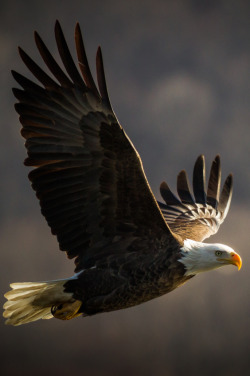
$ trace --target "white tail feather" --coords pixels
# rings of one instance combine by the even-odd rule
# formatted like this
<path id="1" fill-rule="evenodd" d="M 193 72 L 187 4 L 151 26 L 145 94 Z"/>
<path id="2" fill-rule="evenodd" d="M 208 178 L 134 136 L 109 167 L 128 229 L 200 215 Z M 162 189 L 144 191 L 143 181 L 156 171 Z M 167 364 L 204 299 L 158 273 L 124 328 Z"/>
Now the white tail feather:
<path id="1" fill-rule="evenodd" d="M 67 303 L 70 307 L 70 304 L 75 302 L 72 296 L 72 293 L 68 293 L 64 291 L 64 285 L 67 279 L 62 280 L 43 282 L 13 283 L 9 286 L 13 289 L 5 294 L 7 301 L 4 305 L 5 312 L 4 310 L 3 316 L 7 319 L 5 323 L 9 325 L 15 325 L 15 326 L 42 319 L 48 319 L 52 318 L 51 307 Z"/>

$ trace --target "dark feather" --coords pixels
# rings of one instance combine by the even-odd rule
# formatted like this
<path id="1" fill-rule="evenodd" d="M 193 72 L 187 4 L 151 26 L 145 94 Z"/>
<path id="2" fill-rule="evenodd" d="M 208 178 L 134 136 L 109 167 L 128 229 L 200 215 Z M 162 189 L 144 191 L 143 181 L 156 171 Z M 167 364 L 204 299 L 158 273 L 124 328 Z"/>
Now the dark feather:
<path id="1" fill-rule="evenodd" d="M 104 71 L 103 60 L 102 56 L 101 49 L 102 48 L 98 47 L 96 58 L 96 62 L 97 78 L 99 88 L 102 98 L 104 102 L 110 110 L 112 110 L 108 94 L 108 90 L 107 89 L 105 75 Z"/>
<path id="2" fill-rule="evenodd" d="M 83 41 L 81 30 L 79 25 L 77 22 L 75 30 L 75 40 L 79 66 L 83 76 L 86 85 L 91 91 L 95 96 L 96 98 L 100 98 L 100 96 L 92 76 L 89 66 Z"/>
<path id="3" fill-rule="evenodd" d="M 220 161 L 220 157 L 217 155 L 212 163 L 208 184 L 207 197 L 207 204 L 210 205 L 216 209 L 218 205 L 219 199 L 220 188 L 221 180 L 221 172 Z"/>
<path id="4" fill-rule="evenodd" d="M 35 32 L 35 41 L 38 49 L 45 63 L 48 67 L 54 76 L 55 76 L 62 86 L 64 86 L 69 87 L 74 85 L 72 83 L 57 63 L 53 57 L 50 53 L 46 46 L 37 32 Z"/>
<path id="5" fill-rule="evenodd" d="M 162 182 L 160 186 L 160 192 L 165 202 L 169 205 L 173 205 L 181 206 L 181 202 L 179 200 L 173 193 L 170 189 L 166 182 Z"/>
<path id="6" fill-rule="evenodd" d="M 63 33 L 60 25 L 58 21 L 56 21 L 55 28 L 55 34 L 58 50 L 61 57 L 63 63 L 67 72 L 71 78 L 74 84 L 84 89 L 85 85 L 75 65 L 69 50 Z"/>
<path id="7" fill-rule="evenodd" d="M 44 93 L 44 89 L 40 86 L 36 84 L 22 75 L 17 72 L 13 70 L 11 72 L 14 78 L 19 84 L 24 89 L 26 89 L 30 91 L 30 92 L 34 91 L 37 93 Z"/>
<path id="8" fill-rule="evenodd" d="M 182 203 L 194 205 L 195 202 L 194 201 L 190 191 L 187 174 L 186 175 L 186 171 L 182 170 L 179 174 L 177 178 L 177 190 Z"/>
<path id="9" fill-rule="evenodd" d="M 19 52 L 21 57 L 23 61 L 27 67 L 33 74 L 45 87 L 50 88 L 58 88 L 58 84 L 47 75 L 31 58 L 20 48 L 19 47 Z"/>
<path id="10" fill-rule="evenodd" d="M 206 203 L 205 182 L 205 163 L 204 156 L 202 155 L 198 157 L 194 167 L 193 178 L 193 189 L 196 203 L 199 203 L 205 205 Z"/>
<path id="11" fill-rule="evenodd" d="M 224 184 L 220 197 L 218 209 L 226 215 L 229 209 L 232 197 L 233 189 L 233 177 L 231 173 L 227 178 Z"/>

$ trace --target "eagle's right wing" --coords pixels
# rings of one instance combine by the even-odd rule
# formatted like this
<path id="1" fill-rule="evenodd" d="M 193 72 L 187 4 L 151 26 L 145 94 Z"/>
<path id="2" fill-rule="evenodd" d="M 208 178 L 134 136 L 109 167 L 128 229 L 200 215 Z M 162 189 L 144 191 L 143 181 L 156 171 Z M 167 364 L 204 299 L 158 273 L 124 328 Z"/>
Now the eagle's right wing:
<path id="1" fill-rule="evenodd" d="M 182 239 L 190 239 L 200 241 L 216 233 L 224 220 L 228 212 L 230 206 L 232 195 L 233 180 L 231 173 L 227 178 L 224 184 L 221 194 L 220 193 L 221 172 L 220 163 L 220 157 L 217 155 L 212 164 L 207 191 L 205 187 L 205 163 L 204 156 L 199 156 L 195 164 L 193 174 L 193 188 L 194 198 L 191 194 L 186 173 L 183 169 L 179 174 L 177 180 L 177 189 L 180 199 L 173 194 L 167 184 L 163 182 L 160 187 L 161 194 L 166 203 L 158 203 L 161 209 L 165 219 L 172 231 L 182 237 Z"/>

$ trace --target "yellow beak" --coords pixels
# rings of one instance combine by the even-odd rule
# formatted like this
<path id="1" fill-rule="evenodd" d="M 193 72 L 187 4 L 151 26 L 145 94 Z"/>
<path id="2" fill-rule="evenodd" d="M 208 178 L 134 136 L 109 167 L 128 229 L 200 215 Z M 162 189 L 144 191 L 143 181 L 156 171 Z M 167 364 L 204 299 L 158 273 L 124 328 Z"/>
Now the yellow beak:
<path id="1" fill-rule="evenodd" d="M 225 258 L 219 258 L 216 260 L 220 261 L 225 264 L 230 264 L 234 265 L 238 267 L 238 270 L 240 270 L 242 265 L 242 261 L 240 256 L 236 253 L 235 252 L 231 252 L 229 257 Z"/>
<path id="2" fill-rule="evenodd" d="M 236 253 L 233 253 L 232 251 L 231 256 L 231 263 L 239 268 L 237 269 L 240 270 L 242 265 L 242 261 L 240 256 Z"/>

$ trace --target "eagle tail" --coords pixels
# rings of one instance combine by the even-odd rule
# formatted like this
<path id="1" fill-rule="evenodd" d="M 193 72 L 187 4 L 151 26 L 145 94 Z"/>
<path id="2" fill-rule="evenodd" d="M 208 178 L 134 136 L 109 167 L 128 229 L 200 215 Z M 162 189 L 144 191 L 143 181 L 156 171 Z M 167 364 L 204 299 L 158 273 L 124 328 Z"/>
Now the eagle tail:
<path id="1" fill-rule="evenodd" d="M 55 317 L 64 320 L 70 319 L 80 315 L 79 310 L 82 304 L 82 302 L 73 298 L 73 294 L 69 292 L 64 292 L 64 284 L 70 279 L 68 279 L 54 281 L 40 282 L 13 283 L 9 286 L 13 289 L 4 295 L 7 301 L 3 306 L 5 310 L 3 314 L 4 318 L 6 318 L 5 324 L 17 326 L 41 319 L 48 319 Z"/>

